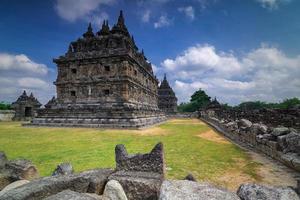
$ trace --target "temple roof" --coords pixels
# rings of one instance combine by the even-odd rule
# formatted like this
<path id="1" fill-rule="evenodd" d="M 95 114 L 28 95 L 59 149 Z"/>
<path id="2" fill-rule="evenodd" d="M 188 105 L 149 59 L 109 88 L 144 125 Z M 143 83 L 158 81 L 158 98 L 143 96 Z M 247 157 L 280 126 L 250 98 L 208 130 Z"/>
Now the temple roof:
<path id="1" fill-rule="evenodd" d="M 11 104 L 15 104 L 25 103 L 29 102 L 35 104 L 37 106 L 41 106 L 42 104 L 37 100 L 38 99 L 34 97 L 33 93 L 30 94 L 30 96 L 28 96 L 25 90 L 24 90 L 22 94 L 23 95 L 20 95 L 16 101 Z"/>
<path id="2" fill-rule="evenodd" d="M 162 82 L 161 83 L 159 88 L 162 89 L 171 89 L 172 91 L 172 89 L 169 84 L 166 77 L 166 74 L 164 74 L 164 78 Z"/>
<path id="3" fill-rule="evenodd" d="M 70 43 L 67 53 L 63 56 L 61 56 L 57 59 L 53 59 L 55 63 L 68 61 L 69 60 L 79 59 L 83 58 L 100 57 L 114 56 L 121 55 L 127 55 L 134 59 L 138 63 L 142 66 L 149 72 L 153 75 L 152 65 L 147 59 L 143 51 L 139 51 L 136 45 L 134 38 L 128 31 L 125 23 L 125 19 L 122 10 L 121 10 L 116 24 L 110 29 L 109 25 L 107 20 L 104 20 L 101 28 L 98 32 L 94 33 L 92 27 L 91 23 L 89 23 L 87 30 L 83 35 L 83 36 L 75 41 Z"/>

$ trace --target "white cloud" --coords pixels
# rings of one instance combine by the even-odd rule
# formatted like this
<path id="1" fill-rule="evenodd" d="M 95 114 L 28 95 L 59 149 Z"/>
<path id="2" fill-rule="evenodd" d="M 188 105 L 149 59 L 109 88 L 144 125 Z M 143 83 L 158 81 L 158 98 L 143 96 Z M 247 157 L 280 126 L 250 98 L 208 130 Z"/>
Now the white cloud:
<path id="1" fill-rule="evenodd" d="M 47 102 L 51 96 L 55 94 L 54 87 L 52 83 L 54 77 L 51 77 L 52 70 L 50 70 L 47 66 L 43 64 L 37 63 L 32 60 L 27 56 L 23 54 L 16 55 L 5 53 L 0 53 L 0 101 L 12 102 L 16 100 L 23 90 L 27 90 L 29 92 L 33 92 L 36 97 L 43 103 Z"/>
<path id="2" fill-rule="evenodd" d="M 192 6 L 188 6 L 186 7 L 182 7 L 178 8 L 178 11 L 184 13 L 186 16 L 187 17 L 191 20 L 194 20 L 195 16 L 195 12 L 193 7 Z"/>
<path id="3" fill-rule="evenodd" d="M 141 17 L 142 22 L 145 22 L 146 23 L 150 21 L 150 19 L 151 11 L 149 10 L 145 10 L 143 14 L 142 15 L 142 19 Z"/>
<path id="4" fill-rule="evenodd" d="M 34 62 L 27 57 L 27 56 L 23 54 L 17 55 L 13 55 L 5 53 L 0 53 L 0 71 L 4 73 L 5 72 L 13 70 L 15 71 L 22 72 L 26 72 L 44 75 L 47 74 L 48 70 L 47 66 L 43 64 L 39 64 Z"/>
<path id="5" fill-rule="evenodd" d="M 158 21 L 154 23 L 154 28 L 160 28 L 168 26 L 171 24 L 171 20 L 165 15 L 163 15 L 159 17 Z"/>
<path id="6" fill-rule="evenodd" d="M 248 100 L 279 101 L 291 97 L 300 97 L 300 55 L 293 57 L 289 57 L 277 48 L 264 45 L 239 57 L 236 56 L 232 53 L 217 51 L 214 46 L 207 45 L 197 45 L 190 47 L 180 55 L 173 59 L 165 59 L 161 64 L 165 71 L 173 75 L 171 78 L 174 83 L 174 88 L 178 96 L 180 101 L 187 101 L 192 93 L 199 88 L 205 89 L 210 96 L 217 96 L 224 102 L 234 104 Z"/>
<path id="7" fill-rule="evenodd" d="M 279 5 L 283 3 L 287 3 L 291 1 L 292 0 L 255 0 L 258 1 L 264 9 L 265 8 L 272 10 L 277 9 Z"/>
<path id="8" fill-rule="evenodd" d="M 78 20 L 82 20 L 94 22 L 95 25 L 99 25 L 100 21 L 102 22 L 103 19 L 107 19 L 108 17 L 107 13 L 99 11 L 101 5 L 109 5 L 113 4 L 116 0 L 75 0 L 77 1 L 71 0 L 57 0 L 55 5 L 55 9 L 58 15 L 62 18 L 70 22 L 74 22 Z"/>

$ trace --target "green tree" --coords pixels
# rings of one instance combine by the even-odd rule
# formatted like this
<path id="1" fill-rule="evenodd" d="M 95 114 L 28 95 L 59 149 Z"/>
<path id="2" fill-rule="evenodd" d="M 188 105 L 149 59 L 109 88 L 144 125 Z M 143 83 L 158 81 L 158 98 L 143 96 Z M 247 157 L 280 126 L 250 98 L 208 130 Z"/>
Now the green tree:
<path id="1" fill-rule="evenodd" d="M 8 110 L 12 109 L 11 106 L 12 105 L 4 102 L 0 102 L 0 110 Z"/>
<path id="2" fill-rule="evenodd" d="M 210 97 L 201 89 L 199 89 L 199 90 L 193 93 L 193 95 L 192 95 L 189 103 L 181 103 L 178 107 L 178 111 L 181 112 L 194 112 L 200 109 L 201 108 L 203 108 L 208 105 L 211 101 L 210 102 L 211 97 Z"/>

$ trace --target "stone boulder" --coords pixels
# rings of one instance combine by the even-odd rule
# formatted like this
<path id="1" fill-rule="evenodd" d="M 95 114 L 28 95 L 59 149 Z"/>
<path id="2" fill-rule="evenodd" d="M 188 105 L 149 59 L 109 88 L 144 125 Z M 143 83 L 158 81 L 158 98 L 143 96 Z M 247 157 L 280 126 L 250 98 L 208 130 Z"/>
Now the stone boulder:
<path id="1" fill-rule="evenodd" d="M 103 198 L 109 200 L 127 200 L 126 194 L 125 193 L 121 185 L 118 181 L 112 180 L 111 180 L 106 184 L 105 189 L 103 194 Z"/>
<path id="2" fill-rule="evenodd" d="M 58 193 L 54 195 L 48 196 L 50 197 L 45 198 L 45 200 L 100 200 L 102 199 L 99 195 L 98 199 L 96 196 L 94 196 L 84 193 L 75 192 L 71 190 L 65 190 L 63 191 Z"/>
<path id="3" fill-rule="evenodd" d="M 18 180 L 20 181 L 16 181 L 8 185 L 0 191 L 0 196 L 7 192 L 8 191 L 12 189 L 16 188 L 25 184 L 29 183 L 31 181 L 25 180 Z"/>
<path id="4" fill-rule="evenodd" d="M 164 181 L 161 187 L 159 200 L 187 200 L 185 199 L 192 200 L 240 200 L 238 196 L 235 194 L 224 189 L 221 189 L 207 183 L 202 183 L 184 180 L 175 180 L 173 181 L 167 180 L 165 181 Z"/>
<path id="5" fill-rule="evenodd" d="M 251 126 L 250 131 L 256 135 L 265 134 L 269 133 L 268 132 L 268 127 L 266 125 L 259 123 L 255 123 Z"/>
<path id="6" fill-rule="evenodd" d="M 26 179 L 24 180 L 32 180 L 39 177 L 39 176 L 38 172 L 36 168 L 31 162 L 32 161 L 22 159 L 18 160 L 13 160 L 11 161 L 7 160 L 5 154 L 2 154 L 2 162 L 5 165 L 0 168 L 0 190 L 1 190 L 8 185 L 15 181 Z"/>
<path id="7" fill-rule="evenodd" d="M 285 163 L 287 165 L 297 170 L 298 171 L 300 171 L 300 156 L 299 156 L 295 153 L 288 153 L 284 154 L 281 154 L 280 157 L 281 161 Z"/>
<path id="8" fill-rule="evenodd" d="M 277 141 L 279 145 L 280 149 L 283 153 L 294 152 L 299 154 L 300 140 L 300 134 L 296 132 L 292 131 L 292 132 L 285 135 L 282 135 L 277 137 Z"/>
<path id="9" fill-rule="evenodd" d="M 299 198 L 295 191 L 293 189 L 285 187 L 276 187 L 266 186 L 255 184 L 242 184 L 239 188 L 237 192 L 238 196 L 243 200 L 299 200 Z"/>
<path id="10" fill-rule="evenodd" d="M 289 133 L 290 132 L 289 128 L 285 127 L 277 127 L 276 129 L 275 127 L 271 133 L 273 135 L 277 137 L 278 136 L 285 135 Z"/>
<path id="11" fill-rule="evenodd" d="M 235 121 L 231 121 L 233 122 L 230 122 L 226 124 L 225 123 L 225 127 L 230 131 L 233 131 L 238 129 L 238 126 L 236 122 Z"/>
<path id="12" fill-rule="evenodd" d="M 238 127 L 242 128 L 243 129 L 248 129 L 252 126 L 252 122 L 246 119 L 240 119 L 238 122 Z"/>
<path id="13" fill-rule="evenodd" d="M 38 199 L 42 199 L 58 193 L 64 190 L 71 190 L 76 192 L 87 193 L 85 192 L 93 193 L 102 194 L 106 183 L 108 179 L 108 176 L 112 174 L 113 170 L 109 169 L 99 169 L 93 170 L 83 172 L 79 174 L 56 176 L 46 177 L 34 180 L 26 184 L 16 188 L 10 190 L 6 193 L 0 196 L 0 200 L 18 200 L 29 199 L 33 200 Z"/>
<path id="14" fill-rule="evenodd" d="M 33 165 L 31 161 L 24 159 L 20 159 L 18 160 L 14 160 L 10 161 L 5 164 L 5 171 L 11 175 L 15 180 L 20 180 L 22 179 L 31 180 L 39 177 L 38 171 L 36 167 Z"/>
<path id="15" fill-rule="evenodd" d="M 73 172 L 73 168 L 71 164 L 69 163 L 63 163 L 59 164 L 52 174 L 52 176 L 62 175 L 66 175 L 73 174 L 74 170 Z"/>

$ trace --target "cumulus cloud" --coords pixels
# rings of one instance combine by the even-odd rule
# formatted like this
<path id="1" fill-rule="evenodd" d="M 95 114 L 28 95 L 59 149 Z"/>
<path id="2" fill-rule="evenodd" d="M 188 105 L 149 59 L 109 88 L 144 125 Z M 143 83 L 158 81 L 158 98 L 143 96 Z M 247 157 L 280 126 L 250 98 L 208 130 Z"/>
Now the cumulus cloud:
<path id="1" fill-rule="evenodd" d="M 171 20 L 165 15 L 163 15 L 159 17 L 158 21 L 154 23 L 154 28 L 160 28 L 168 26 L 171 24 Z"/>
<path id="2" fill-rule="evenodd" d="M 188 6 L 186 7 L 182 7 L 178 8 L 178 11 L 184 13 L 186 16 L 187 17 L 191 20 L 194 20 L 195 16 L 195 12 L 193 7 L 192 6 Z"/>
<path id="3" fill-rule="evenodd" d="M 236 104 L 242 101 L 254 100 L 271 101 L 279 101 L 291 97 L 300 97 L 300 56 L 290 57 L 277 48 L 263 45 L 239 57 L 230 52 L 217 51 L 215 47 L 207 44 L 203 45 L 198 44 L 187 49 L 180 55 L 172 59 L 165 59 L 161 64 L 164 70 L 172 75 L 175 90 L 178 95 L 180 101 L 188 101 L 192 93 L 199 88 L 205 89 L 210 96 L 217 96 L 224 102 L 232 104 Z"/>
<path id="4" fill-rule="evenodd" d="M 107 13 L 99 11 L 101 5 L 109 5 L 113 4 L 116 0 L 75 0 L 77 1 L 69 0 L 57 0 L 55 5 L 55 9 L 57 13 L 61 18 L 70 22 L 74 22 L 78 20 L 84 20 L 89 22 L 93 22 L 95 24 L 99 26 L 100 20 L 102 24 L 103 19 L 107 19 L 108 17 Z"/>
<path id="5" fill-rule="evenodd" d="M 16 100 L 23 90 L 27 90 L 28 92 L 32 92 L 38 97 L 41 102 L 45 103 L 51 96 L 55 94 L 53 85 L 50 80 L 52 71 L 47 66 L 43 64 L 37 63 L 32 60 L 27 56 L 23 54 L 16 55 L 5 53 L 0 53 L 0 101 L 6 101 L 11 102 Z"/>
<path id="6" fill-rule="evenodd" d="M 277 9 L 279 5 L 283 3 L 287 3 L 291 1 L 292 0 L 255 0 L 258 1 L 264 9 L 265 8 L 272 10 Z"/>
<path id="7" fill-rule="evenodd" d="M 145 10 L 143 14 L 142 15 L 142 19 L 141 17 L 142 22 L 145 22 L 146 23 L 150 21 L 150 19 L 151 11 L 149 10 Z"/>

